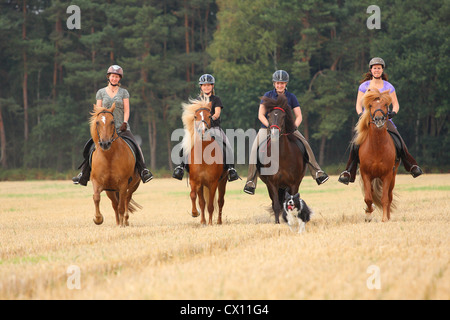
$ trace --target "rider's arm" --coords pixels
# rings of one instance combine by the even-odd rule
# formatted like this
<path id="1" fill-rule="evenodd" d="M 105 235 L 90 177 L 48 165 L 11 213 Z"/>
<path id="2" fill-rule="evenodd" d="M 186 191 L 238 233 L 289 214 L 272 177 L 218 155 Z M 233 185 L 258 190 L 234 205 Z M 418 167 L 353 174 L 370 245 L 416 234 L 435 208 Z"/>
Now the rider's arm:
<path id="1" fill-rule="evenodd" d="M 298 128 L 300 125 L 302 121 L 302 114 L 300 106 L 298 106 L 294 108 L 293 109 L 295 117 L 295 126 Z"/>
<path id="2" fill-rule="evenodd" d="M 127 98 L 125 99 L 123 99 L 124 111 L 124 122 L 128 123 L 129 118 L 130 114 L 130 108 L 129 99 Z"/>
<path id="3" fill-rule="evenodd" d="M 220 116 L 222 108 L 218 107 L 216 107 L 215 109 L 215 113 L 212 116 L 213 120 L 217 120 Z"/>
<path id="4" fill-rule="evenodd" d="M 258 118 L 264 126 L 269 127 L 269 123 L 265 115 L 266 113 L 266 109 L 264 105 L 262 104 L 260 104 L 258 114 Z"/>
<path id="5" fill-rule="evenodd" d="M 390 93 L 390 96 L 392 100 L 392 111 L 396 113 L 398 113 L 399 109 L 399 103 L 397 98 L 396 91 L 394 91 Z"/>
<path id="6" fill-rule="evenodd" d="M 362 102 L 364 94 L 363 92 L 358 90 L 358 93 L 356 103 L 356 111 L 358 115 L 362 113 L 363 111 L 363 109 Z"/>

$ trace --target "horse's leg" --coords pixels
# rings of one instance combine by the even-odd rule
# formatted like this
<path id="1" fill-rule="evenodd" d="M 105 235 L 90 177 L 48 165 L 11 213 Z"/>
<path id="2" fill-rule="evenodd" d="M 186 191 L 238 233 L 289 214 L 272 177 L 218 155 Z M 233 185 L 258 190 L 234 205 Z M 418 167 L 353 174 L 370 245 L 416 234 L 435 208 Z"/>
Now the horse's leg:
<path id="1" fill-rule="evenodd" d="M 126 221 L 125 216 L 129 214 L 128 213 L 126 207 L 127 187 L 128 186 L 123 187 L 123 185 L 121 189 L 119 192 L 119 207 L 118 205 L 119 213 L 119 226 L 121 227 L 125 227 L 126 225 Z"/>
<path id="2" fill-rule="evenodd" d="M 365 193 L 364 201 L 365 201 L 367 207 L 365 209 L 366 216 L 365 219 L 366 222 L 369 222 L 373 219 L 372 214 L 374 210 L 373 207 L 372 186 L 370 177 L 367 175 L 360 172 L 363 180 L 364 189 Z"/>
<path id="3" fill-rule="evenodd" d="M 95 206 L 96 211 L 95 216 L 93 220 L 96 225 L 100 225 L 103 223 L 104 219 L 101 213 L 100 212 L 100 205 L 99 207 L 100 201 L 100 194 L 102 190 L 100 186 L 94 181 L 96 180 L 92 180 L 93 188 L 94 192 L 93 197 L 93 199 Z"/>
<path id="4" fill-rule="evenodd" d="M 118 202 L 118 198 L 115 191 L 107 191 L 106 193 L 110 200 L 111 200 L 113 209 L 114 209 L 115 213 L 116 220 L 116 224 L 119 225 L 119 219 Z"/>
<path id="5" fill-rule="evenodd" d="M 227 181 L 226 177 L 219 182 L 218 191 L 219 192 L 218 197 L 218 217 L 217 224 L 221 225 L 222 223 L 222 212 L 224 204 L 224 198 L 226 191 L 226 187 Z"/>
<path id="6" fill-rule="evenodd" d="M 387 222 L 390 218 L 390 212 L 389 214 L 391 200 L 390 202 L 391 195 L 390 197 L 390 195 L 391 189 L 390 191 L 392 179 L 392 173 L 384 177 L 383 182 L 382 198 L 381 199 L 383 210 L 383 215 L 382 222 Z"/>
<path id="7" fill-rule="evenodd" d="M 204 225 L 206 224 L 205 213 L 206 201 L 204 195 L 204 188 L 202 185 L 199 189 L 197 194 L 199 199 L 199 203 L 201 214 L 201 224 Z"/>
<path id="8" fill-rule="evenodd" d="M 214 206 L 215 194 L 217 190 L 217 184 L 218 184 L 217 182 L 209 186 L 209 192 L 208 207 L 207 207 L 209 215 L 209 219 L 208 224 L 211 225 L 212 225 L 212 220 L 214 212 Z"/>
<path id="9" fill-rule="evenodd" d="M 192 181 L 192 178 L 190 181 L 191 189 L 190 196 L 192 204 L 191 214 L 194 218 L 199 216 L 199 213 L 197 209 L 196 203 L 198 186 Z"/>
<path id="10" fill-rule="evenodd" d="M 272 208 L 274 212 L 275 218 L 275 223 L 278 224 L 280 223 L 279 218 L 281 210 L 281 205 L 280 207 L 279 201 L 278 188 L 275 186 L 271 184 L 269 188 L 268 186 L 269 192 L 270 196 L 271 194 L 272 204 Z"/>

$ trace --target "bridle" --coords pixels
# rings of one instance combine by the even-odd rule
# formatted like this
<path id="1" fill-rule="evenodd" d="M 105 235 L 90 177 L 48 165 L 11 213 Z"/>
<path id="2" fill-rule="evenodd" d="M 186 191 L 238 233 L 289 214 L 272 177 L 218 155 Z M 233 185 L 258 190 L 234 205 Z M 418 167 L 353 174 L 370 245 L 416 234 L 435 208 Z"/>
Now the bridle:
<path id="1" fill-rule="evenodd" d="M 271 129 L 275 128 L 279 130 L 281 134 L 281 129 L 278 125 L 274 124 L 270 126 L 269 129 Z M 275 109 L 280 110 L 284 113 L 287 112 L 282 108 L 278 107 L 274 107 L 271 112 L 273 112 Z"/>
<path id="2" fill-rule="evenodd" d="M 388 117 L 387 113 L 386 113 L 380 108 L 378 109 L 377 109 L 372 113 L 371 111 L 370 114 L 372 121 L 369 122 L 369 124 L 372 123 L 374 124 L 379 128 L 383 127 Z M 382 113 L 381 114 L 384 116 L 380 119 L 375 119 L 375 115 L 378 111 Z M 372 107 L 373 106 L 369 105 L 369 112 Z"/>
<path id="3" fill-rule="evenodd" d="M 116 130 L 115 124 L 114 126 L 114 131 L 110 139 L 107 141 L 105 142 L 110 142 L 111 144 L 119 138 L 119 136 Z M 107 110 L 103 110 L 97 114 L 97 117 L 101 114 L 107 113 L 112 115 L 114 121 L 114 117 L 113 113 Z M 100 141 L 100 135 L 98 129 L 98 125 L 96 125 L 96 128 L 99 141 Z M 117 135 L 118 136 L 114 138 L 115 135 Z"/>
<path id="4" fill-rule="evenodd" d="M 206 121 L 207 120 L 202 119 L 197 121 L 197 116 L 194 115 L 194 118 L 196 122 L 204 123 L 205 124 L 207 129 L 209 130 L 211 128 L 211 124 Z M 196 110 L 196 114 L 199 111 L 206 111 L 210 113 L 211 115 L 211 110 L 207 108 L 200 108 Z M 196 131 L 200 132 L 199 130 Z M 211 119 L 211 116 L 210 117 Z"/>

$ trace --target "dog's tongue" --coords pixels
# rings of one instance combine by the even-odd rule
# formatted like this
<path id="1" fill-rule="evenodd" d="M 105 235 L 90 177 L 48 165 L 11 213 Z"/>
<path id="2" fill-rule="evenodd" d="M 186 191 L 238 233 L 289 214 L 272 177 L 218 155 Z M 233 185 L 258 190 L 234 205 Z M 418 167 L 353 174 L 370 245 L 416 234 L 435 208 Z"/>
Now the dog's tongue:
<path id="1" fill-rule="evenodd" d="M 288 210 L 293 210 L 294 208 L 294 206 L 292 205 L 288 205 Z"/>

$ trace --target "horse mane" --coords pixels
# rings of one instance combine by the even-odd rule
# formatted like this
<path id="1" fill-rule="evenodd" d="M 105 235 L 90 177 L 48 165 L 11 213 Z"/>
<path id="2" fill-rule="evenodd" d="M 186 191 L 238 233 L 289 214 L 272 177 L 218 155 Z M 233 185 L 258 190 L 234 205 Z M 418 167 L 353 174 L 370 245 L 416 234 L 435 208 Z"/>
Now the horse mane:
<path id="1" fill-rule="evenodd" d="M 364 112 L 357 123 L 355 127 L 356 134 L 353 143 L 357 145 L 361 145 L 366 139 L 369 131 L 369 125 L 371 116 L 369 107 L 372 102 L 376 100 L 383 100 L 388 106 L 391 104 L 392 100 L 390 96 L 389 90 L 381 92 L 377 89 L 370 89 L 364 94 L 362 104 L 364 108 Z"/>
<path id="2" fill-rule="evenodd" d="M 282 95 L 278 95 L 278 97 L 276 100 L 265 96 L 262 97 L 263 104 L 266 108 L 266 112 L 269 113 L 276 107 L 281 108 L 285 111 L 286 115 L 285 120 L 285 128 L 287 133 L 293 133 L 297 128 L 295 127 L 294 118 L 292 113 L 292 109 L 289 107 L 287 98 L 283 93 Z"/>
<path id="3" fill-rule="evenodd" d="M 206 108 L 211 110 L 211 104 L 208 97 L 203 96 L 196 99 L 189 98 L 189 103 L 182 103 L 183 112 L 182 116 L 182 120 L 185 132 L 185 135 L 182 142 L 182 146 L 186 154 L 191 150 L 194 144 L 194 122 L 195 124 L 194 116 L 197 110 L 201 108 Z"/>

